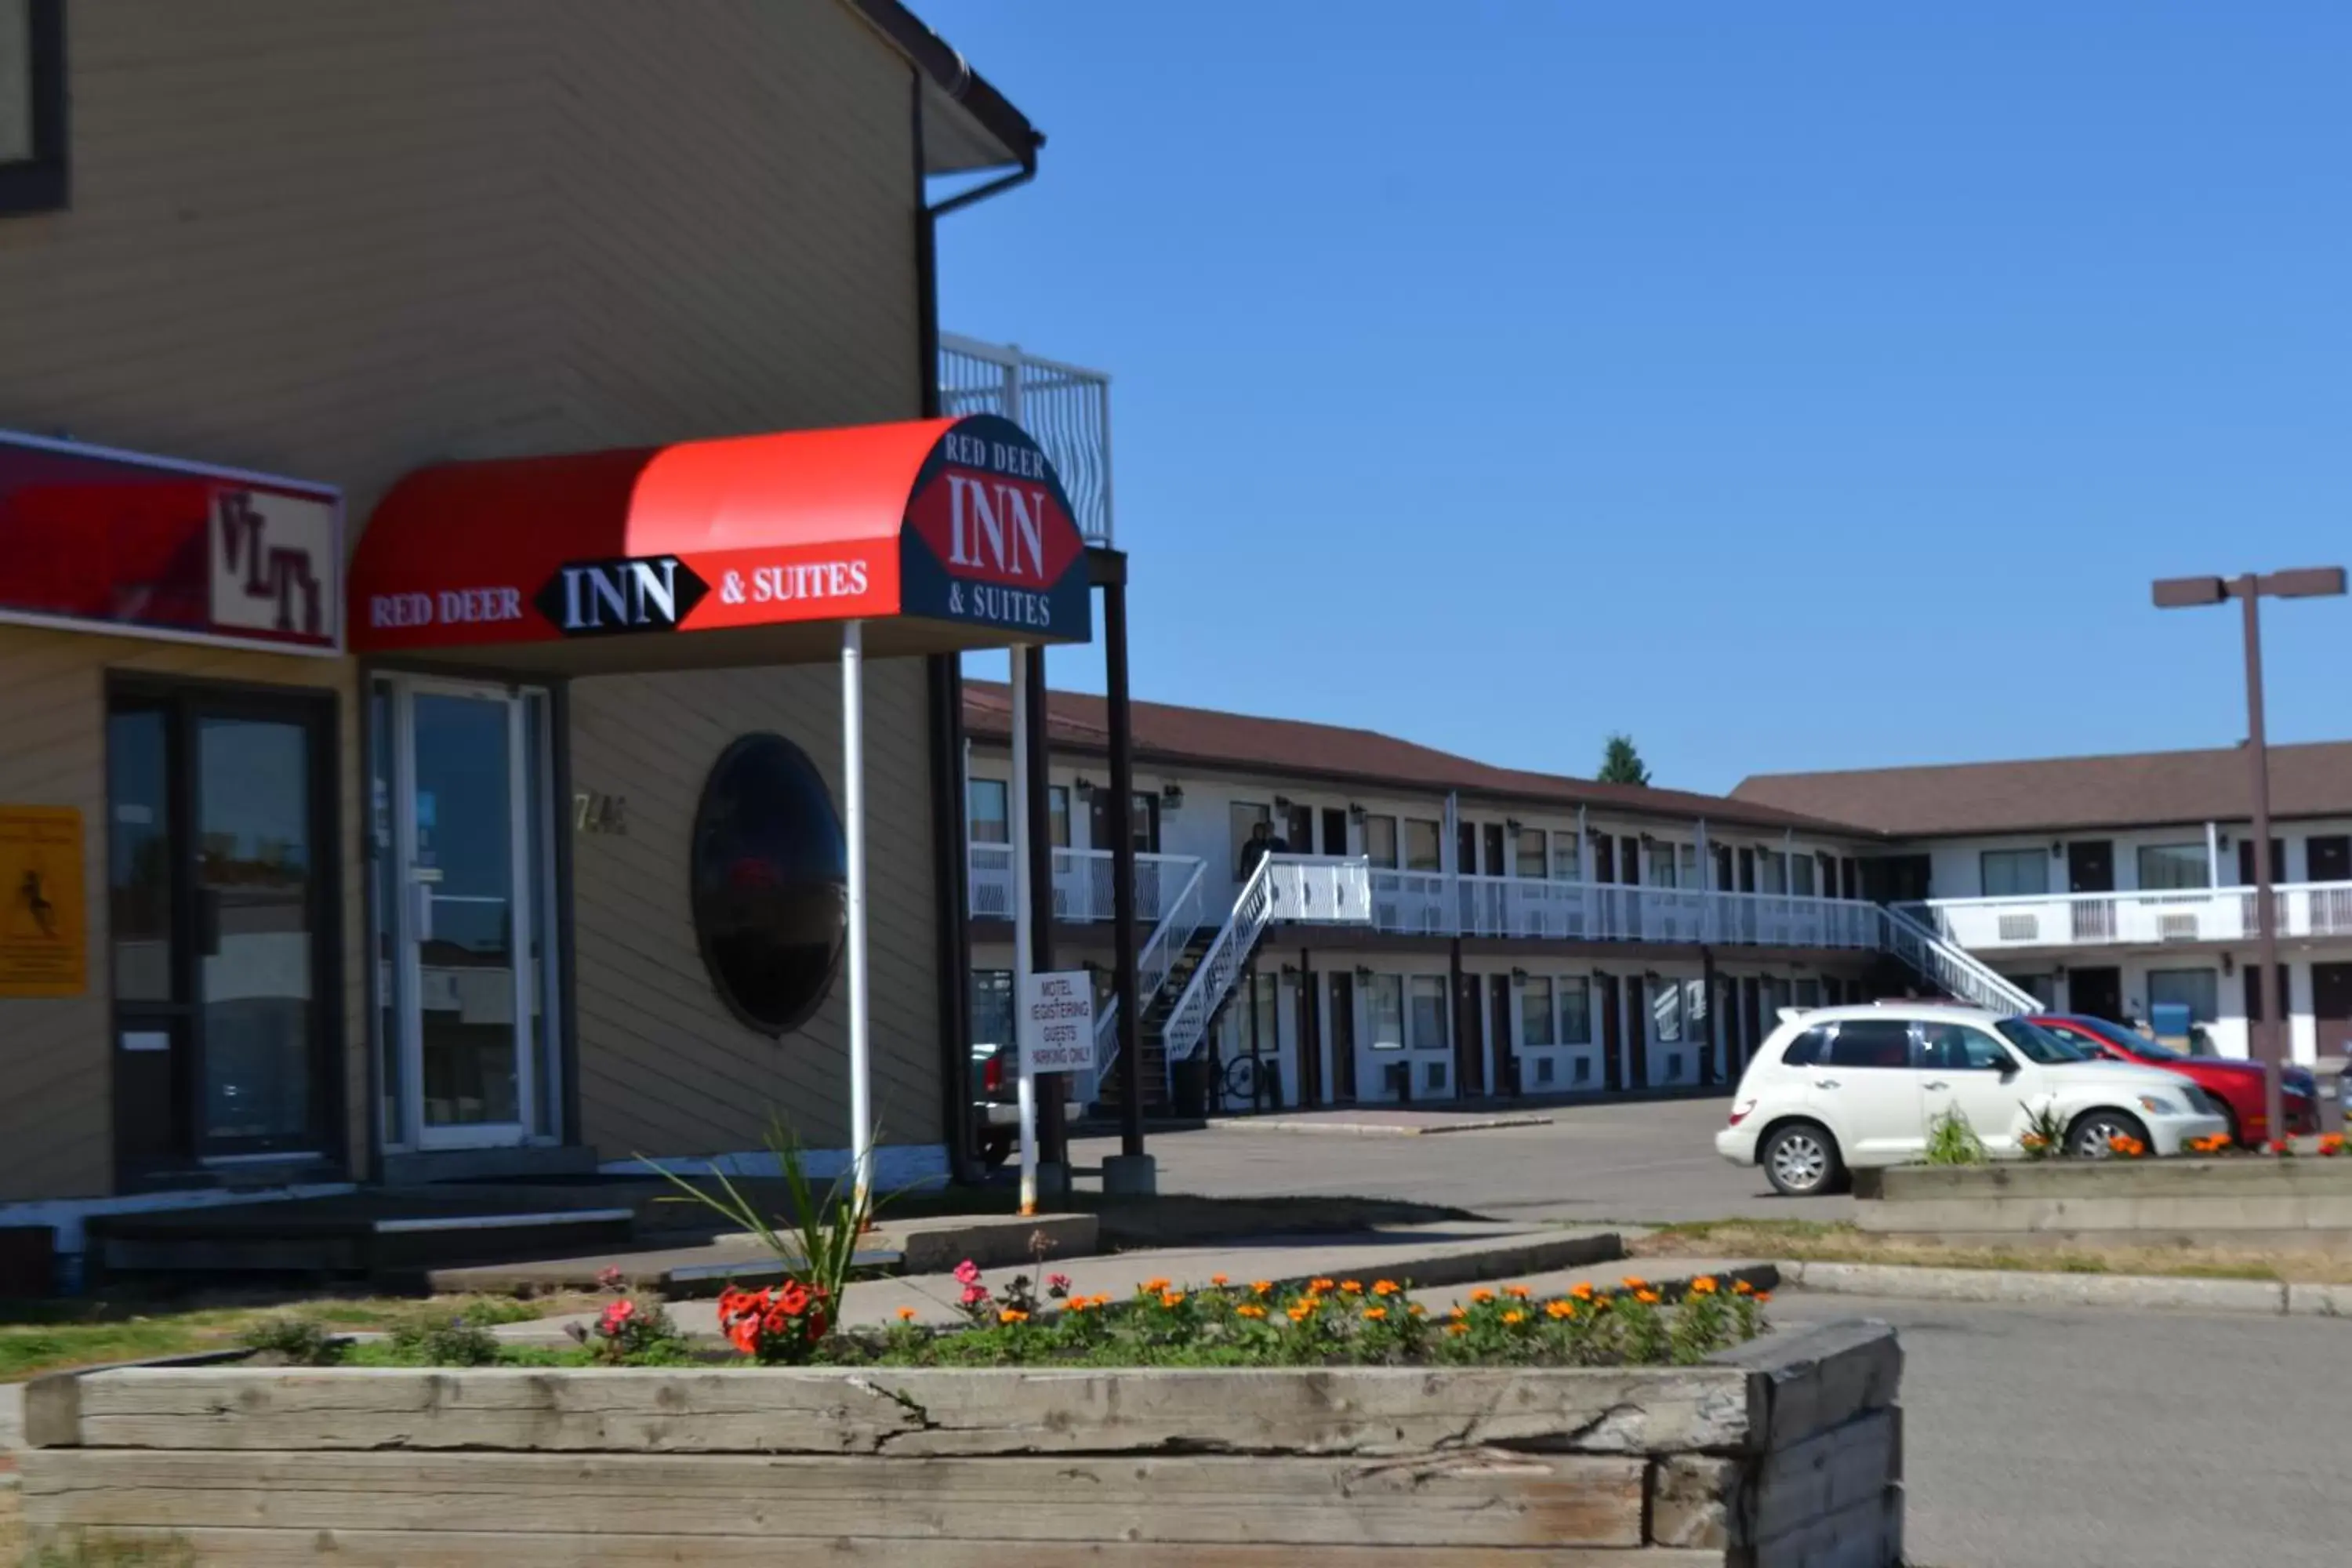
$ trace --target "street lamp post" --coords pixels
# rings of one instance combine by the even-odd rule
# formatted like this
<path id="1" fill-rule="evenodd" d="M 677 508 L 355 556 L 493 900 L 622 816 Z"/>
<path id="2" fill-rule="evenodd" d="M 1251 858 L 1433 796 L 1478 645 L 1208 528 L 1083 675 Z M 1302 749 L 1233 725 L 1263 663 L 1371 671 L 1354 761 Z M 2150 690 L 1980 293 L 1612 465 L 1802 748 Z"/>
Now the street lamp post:
<path id="1" fill-rule="evenodd" d="M 2249 992 L 2260 1007 L 2260 1017 L 2252 1022 L 2252 1052 L 2264 1068 L 2266 1125 L 2273 1141 L 2286 1136 L 2282 1100 L 2282 1069 L 2285 1057 L 2287 990 L 2278 973 L 2269 792 L 2258 605 L 2263 597 L 2287 598 L 2343 595 L 2347 590 L 2347 574 L 2343 567 L 2322 567 L 2226 578 L 2199 577 L 2158 580 L 2152 586 L 2153 604 L 2159 609 L 2209 606 L 2234 597 L 2242 601 L 2248 711 L 2248 748 L 2252 775 L 2258 967 Z"/>

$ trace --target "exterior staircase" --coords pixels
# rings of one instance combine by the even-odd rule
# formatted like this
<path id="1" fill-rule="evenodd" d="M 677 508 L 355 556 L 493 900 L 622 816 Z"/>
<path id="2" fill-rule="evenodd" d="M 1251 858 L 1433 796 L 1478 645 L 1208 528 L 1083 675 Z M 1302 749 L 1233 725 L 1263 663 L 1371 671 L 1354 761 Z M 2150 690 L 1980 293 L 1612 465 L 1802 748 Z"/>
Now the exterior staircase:
<path id="1" fill-rule="evenodd" d="M 1880 907 L 1880 948 L 1932 984 L 1937 992 L 2002 1016 L 2015 1016 L 2040 1010 L 2038 1000 L 1961 948 L 1948 942 L 1934 930 L 1893 906 Z"/>
<path id="2" fill-rule="evenodd" d="M 1217 929 L 1204 927 L 1194 930 L 1173 956 L 1161 984 L 1145 1000 L 1138 1037 L 1144 1107 L 1148 1113 L 1164 1110 L 1170 1099 L 1164 1028 L 1183 991 L 1217 938 Z M 1108 1064 L 1117 1058 L 1115 1031 L 1108 1057 L 1097 1054 L 1106 1066 L 1099 1069 L 1096 1105 L 1106 1115 L 1123 1109 L 1123 1076 L 1110 1071 Z"/>

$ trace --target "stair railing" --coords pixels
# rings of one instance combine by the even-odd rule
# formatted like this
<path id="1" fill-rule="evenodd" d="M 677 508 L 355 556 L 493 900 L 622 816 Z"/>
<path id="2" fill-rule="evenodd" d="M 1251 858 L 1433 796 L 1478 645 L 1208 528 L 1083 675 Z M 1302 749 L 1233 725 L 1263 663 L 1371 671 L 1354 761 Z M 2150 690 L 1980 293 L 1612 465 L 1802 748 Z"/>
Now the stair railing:
<path id="1" fill-rule="evenodd" d="M 1179 996 L 1160 1032 L 1168 1064 L 1191 1058 L 1201 1049 L 1216 1012 L 1234 989 L 1265 927 L 1276 921 L 1370 925 L 1372 917 L 1370 867 L 1367 858 L 1270 854 L 1260 859 L 1236 898 L 1231 913 Z"/>
<path id="2" fill-rule="evenodd" d="M 1951 995 L 2000 1016 L 2014 1016 L 2040 1010 L 2039 1000 L 1966 952 L 1942 940 L 1933 930 L 1898 909 L 1882 905 L 1879 910 L 1882 947 Z"/>
<path id="3" fill-rule="evenodd" d="M 1205 862 L 1193 858 L 1190 875 L 1139 951 L 1137 961 L 1137 1006 L 1144 1013 L 1165 984 L 1178 956 L 1188 947 L 1203 921 L 1205 907 L 1202 887 Z M 1092 1083 L 1080 1086 L 1080 1098 L 1089 1102 L 1098 1098 L 1118 1053 L 1118 1001 L 1115 992 L 1097 1021 Z"/>

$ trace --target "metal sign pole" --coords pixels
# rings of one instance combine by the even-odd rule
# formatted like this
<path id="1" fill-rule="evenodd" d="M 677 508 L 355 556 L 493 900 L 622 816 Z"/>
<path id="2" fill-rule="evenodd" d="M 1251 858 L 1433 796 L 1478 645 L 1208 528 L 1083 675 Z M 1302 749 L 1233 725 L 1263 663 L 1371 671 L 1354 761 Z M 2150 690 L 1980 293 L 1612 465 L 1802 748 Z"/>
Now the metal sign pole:
<path id="1" fill-rule="evenodd" d="M 1030 1031 L 1027 1003 L 1034 969 L 1028 813 L 1025 806 L 1029 796 L 1027 663 L 1020 647 L 1011 649 L 1012 775 L 1007 816 L 1013 871 L 1013 903 L 1014 930 L 1013 1038 L 1010 1045 L 1016 1058 L 1019 1126 L 1020 1214 L 1029 1216 L 1036 1213 L 1038 1191 L 1035 1086 L 1027 1046 Z"/>
<path id="2" fill-rule="evenodd" d="M 846 963 L 848 982 L 850 1107 L 854 1201 L 861 1217 L 870 1206 L 873 1168 L 866 899 L 862 693 L 862 622 L 852 620 L 844 624 L 841 662 L 843 707 L 844 789 L 847 912 Z"/>

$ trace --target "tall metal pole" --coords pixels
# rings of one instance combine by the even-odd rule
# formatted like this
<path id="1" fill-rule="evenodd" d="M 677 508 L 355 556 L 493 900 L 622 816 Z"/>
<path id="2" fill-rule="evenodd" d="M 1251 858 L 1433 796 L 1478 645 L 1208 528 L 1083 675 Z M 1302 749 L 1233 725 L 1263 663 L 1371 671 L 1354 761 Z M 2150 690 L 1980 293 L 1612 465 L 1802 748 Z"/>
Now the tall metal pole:
<path id="1" fill-rule="evenodd" d="M 1031 968 L 1034 973 L 1051 973 L 1055 968 L 1054 936 L 1054 848 L 1050 827 L 1049 766 L 1046 659 L 1043 645 L 1017 651 L 1014 657 L 1025 663 L 1027 793 L 1014 809 L 1026 816 L 1030 830 L 1027 847 L 1029 868 Z M 1055 1196 L 1066 1190 L 1066 1074 L 1049 1074 L 1037 1106 L 1037 1142 L 1041 1165 L 1055 1167 Z"/>
<path id="2" fill-rule="evenodd" d="M 1035 1215 L 1037 1205 L 1037 1160 L 1034 1084 L 1027 1049 L 1029 996 L 1032 989 L 1030 826 L 1026 805 L 1029 790 L 1028 706 L 1026 700 L 1028 668 L 1020 647 L 1010 649 L 1010 694 L 1012 712 L 1012 799 L 1007 813 L 1013 875 L 1014 998 L 1013 1039 L 1008 1045 L 1015 1053 L 1019 1127 L 1020 1213 L 1024 1215 Z"/>
<path id="3" fill-rule="evenodd" d="M 2286 998 L 2279 983 L 2274 915 L 2265 723 L 2259 624 L 2260 584 L 2255 574 L 2247 574 L 2231 584 L 2231 592 L 2242 598 L 2249 721 L 2248 748 L 2252 776 L 2255 887 L 2259 969 L 2251 990 L 2262 1002 L 2262 1016 L 2255 1025 L 2255 1053 L 2264 1068 L 2266 1125 L 2273 1141 L 2289 1135 L 2283 1111 L 2282 1084 Z"/>
<path id="4" fill-rule="evenodd" d="M 1138 973 L 1135 845 L 1132 830 L 1118 835 L 1112 845 L 1114 980 L 1117 1014 L 1122 1155 L 1134 1158 L 1145 1152 Z M 1109 731 L 1109 787 L 1116 801 L 1131 803 L 1134 792 L 1132 729 L 1129 701 L 1124 557 L 1117 557 L 1117 570 L 1102 575 L 1108 712 Z"/>
<path id="5" fill-rule="evenodd" d="M 846 841 L 846 961 L 848 984 L 850 1108 L 854 1205 L 860 1215 L 869 1208 L 873 1174 L 873 1119 L 871 1094 L 862 683 L 862 622 L 853 620 L 844 623 L 841 660 L 843 714 L 845 837 Z"/>

